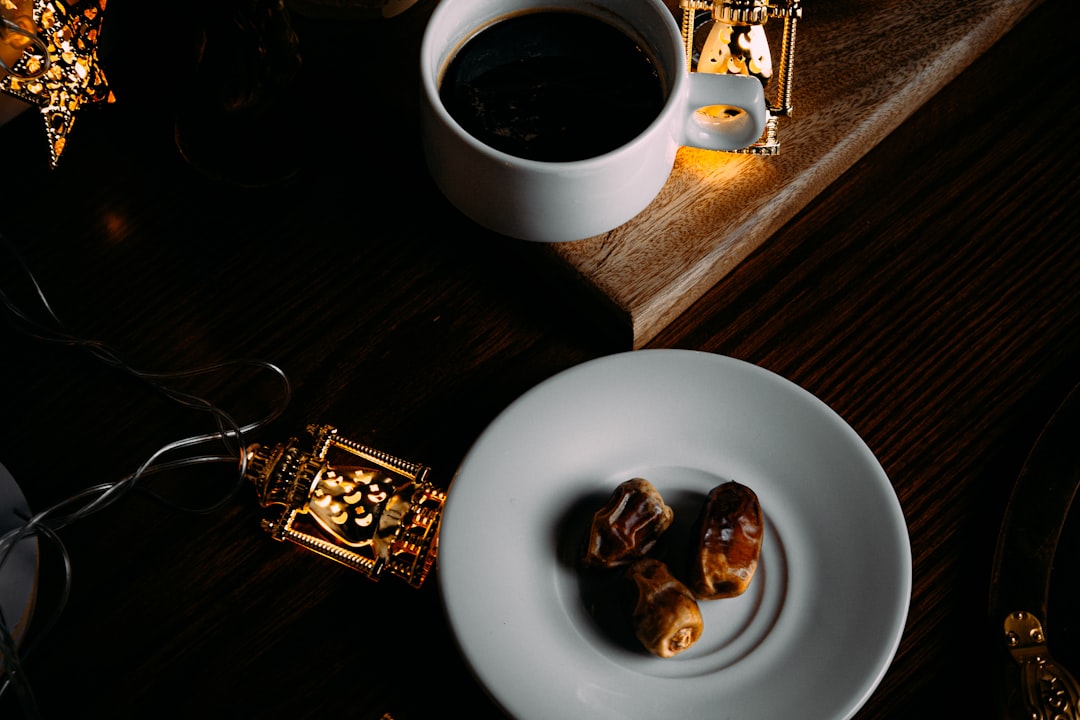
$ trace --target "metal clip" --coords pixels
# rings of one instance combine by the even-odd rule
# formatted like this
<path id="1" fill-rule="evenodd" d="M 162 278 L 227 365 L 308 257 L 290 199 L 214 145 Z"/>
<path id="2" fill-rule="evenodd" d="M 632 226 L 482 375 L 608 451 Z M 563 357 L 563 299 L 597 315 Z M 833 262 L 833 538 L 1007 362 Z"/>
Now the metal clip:
<path id="1" fill-rule="evenodd" d="M 1021 698 L 1029 717 L 1033 720 L 1080 720 L 1077 707 L 1080 702 L 1080 687 L 1067 669 L 1055 662 L 1049 652 L 1041 623 L 1035 615 L 1024 611 L 1015 611 L 1006 616 L 1004 623 L 1004 632 L 1008 651 L 1021 668 Z"/>

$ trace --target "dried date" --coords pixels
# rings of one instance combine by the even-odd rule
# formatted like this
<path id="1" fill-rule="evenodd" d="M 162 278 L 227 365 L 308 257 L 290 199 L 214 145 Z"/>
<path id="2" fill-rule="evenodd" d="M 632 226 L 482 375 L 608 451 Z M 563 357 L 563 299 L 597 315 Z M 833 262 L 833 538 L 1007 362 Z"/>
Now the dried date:
<path id="1" fill-rule="evenodd" d="M 752 490 L 731 480 L 712 489 L 695 524 L 696 546 L 693 550 L 688 584 L 698 599 L 718 599 L 738 596 L 747 589 L 757 569 L 764 532 L 761 509 L 757 496 Z"/>
<path id="2" fill-rule="evenodd" d="M 688 649 L 701 637 L 704 628 L 699 606 L 691 591 L 680 581 L 674 577 L 663 562 L 654 558 L 644 558 L 633 563 L 626 571 L 627 576 L 636 586 L 638 595 L 632 614 L 631 620 L 635 636 L 648 651 L 661 658 L 669 658 Z"/>
<path id="3" fill-rule="evenodd" d="M 665 504 L 660 494 L 650 482 L 642 478 L 634 478 L 620 483 L 607 501 L 593 516 L 582 560 L 587 567 L 612 568 L 625 565 L 646 555 L 672 523 L 674 515 L 673 510 Z"/>

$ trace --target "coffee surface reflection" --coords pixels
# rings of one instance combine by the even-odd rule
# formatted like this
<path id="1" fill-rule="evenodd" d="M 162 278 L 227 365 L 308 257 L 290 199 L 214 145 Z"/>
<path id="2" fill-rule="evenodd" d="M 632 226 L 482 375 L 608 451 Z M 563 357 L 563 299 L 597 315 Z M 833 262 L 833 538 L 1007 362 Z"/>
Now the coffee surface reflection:
<path id="1" fill-rule="evenodd" d="M 583 160 L 617 149 L 644 131 L 663 109 L 665 89 L 652 59 L 628 35 L 602 20 L 576 12 L 547 10 L 513 15 L 482 30 L 464 44 L 448 64 L 440 88 L 440 97 L 448 113 L 471 135 L 492 148 L 517 157 L 552 162 Z"/>

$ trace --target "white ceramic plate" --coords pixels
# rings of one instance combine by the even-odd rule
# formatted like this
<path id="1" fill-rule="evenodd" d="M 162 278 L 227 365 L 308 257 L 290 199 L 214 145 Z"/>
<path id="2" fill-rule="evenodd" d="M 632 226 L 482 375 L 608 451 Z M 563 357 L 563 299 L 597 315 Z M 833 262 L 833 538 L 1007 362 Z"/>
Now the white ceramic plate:
<path id="1" fill-rule="evenodd" d="M 543 382 L 511 405 L 484 431 L 459 468 L 449 492 L 440 538 L 439 582 L 448 617 L 465 658 L 497 703 L 516 718 L 767 718 L 834 719 L 851 717 L 876 687 L 892 659 L 905 624 L 911 588 L 911 554 L 906 525 L 894 490 L 874 455 L 850 427 L 822 402 L 792 383 L 758 367 L 719 355 L 679 350 L 648 350 L 619 354 L 584 363 Z M 706 629 L 697 644 L 673 658 L 658 659 L 636 645 L 605 583 L 575 564 L 591 515 L 620 481 L 637 476 L 650 479 L 676 511 L 672 548 L 680 536 L 689 543 L 688 527 L 710 488 L 734 479 L 756 490 L 766 519 L 761 561 L 751 587 L 738 598 L 700 603 Z"/>
<path id="2" fill-rule="evenodd" d="M 38 550 L 36 537 L 22 539 L 12 550 L 0 568 L 0 606 L 3 610 L 5 620 L 16 639 L 20 639 L 24 634 L 32 613 L 36 591 L 38 567 Z M 20 488 L 4 466 L 0 464 L 0 536 L 15 528 L 21 527 L 29 516 L 27 504 Z"/>

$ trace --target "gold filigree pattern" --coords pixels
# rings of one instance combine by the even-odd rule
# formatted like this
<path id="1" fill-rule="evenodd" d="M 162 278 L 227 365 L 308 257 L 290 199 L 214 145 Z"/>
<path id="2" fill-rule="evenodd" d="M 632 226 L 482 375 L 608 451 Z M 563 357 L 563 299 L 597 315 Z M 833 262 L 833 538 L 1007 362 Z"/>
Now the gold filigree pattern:
<path id="1" fill-rule="evenodd" d="M 778 123 L 781 118 L 788 119 L 793 114 L 792 94 L 797 24 L 802 14 L 801 0 L 680 0 L 679 4 L 682 14 L 682 31 L 686 54 L 687 69 L 692 72 L 743 75 L 758 78 L 765 87 L 772 81 L 774 64 L 764 26 L 771 17 L 783 21 L 782 39 L 775 83 L 776 100 L 770 103 L 765 132 L 757 142 L 735 152 L 743 154 L 774 155 L 779 152 Z"/>
<path id="2" fill-rule="evenodd" d="M 264 519 L 262 526 L 274 539 L 292 542 L 359 571 L 376 581 L 386 571 L 419 588 L 435 563 L 439 523 L 446 494 L 427 480 L 428 467 L 396 458 L 340 436 L 330 426 L 312 426 L 308 428 L 314 440 L 312 452 L 301 450 L 295 438 L 273 447 L 251 446 L 245 477 L 255 485 L 262 508 L 277 507 L 276 517 Z M 335 450 L 337 458 L 328 457 Z"/>
<path id="3" fill-rule="evenodd" d="M 50 154 L 50 165 L 55 168 L 64 149 L 75 119 L 75 113 L 86 103 L 114 102 L 115 98 L 98 63 L 97 48 L 106 0 L 34 0 L 33 18 L 40 44 L 29 43 L 13 68 L 14 72 L 0 79 L 0 91 L 38 106 L 44 119 Z"/>
<path id="4" fill-rule="evenodd" d="M 758 78 L 764 87 L 772 76 L 773 67 L 764 27 L 760 25 L 733 25 L 716 21 L 711 27 L 696 67 L 697 72 L 744 75 Z"/>
<path id="5" fill-rule="evenodd" d="M 1080 687 L 1068 671 L 1051 657 L 1042 625 L 1038 617 L 1026 611 L 1016 611 L 1006 616 L 1003 627 L 1007 649 L 1020 668 L 1021 701 L 1025 715 L 1033 720 L 1080 720 Z"/>

